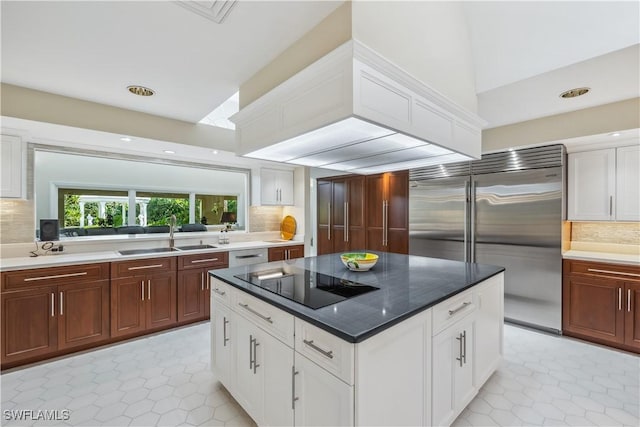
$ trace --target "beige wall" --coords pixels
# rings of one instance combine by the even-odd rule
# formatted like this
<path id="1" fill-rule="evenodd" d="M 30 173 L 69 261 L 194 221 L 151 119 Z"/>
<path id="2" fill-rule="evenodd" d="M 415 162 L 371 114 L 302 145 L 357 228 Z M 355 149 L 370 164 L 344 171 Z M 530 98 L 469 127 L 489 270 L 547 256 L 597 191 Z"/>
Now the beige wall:
<path id="1" fill-rule="evenodd" d="M 201 124 L 197 124 L 181 121 L 77 99 L 2 83 L 1 88 L 1 114 L 4 116 L 94 130 L 138 137 L 178 143 L 235 152 L 235 133 L 230 130 Z"/>
<path id="2" fill-rule="evenodd" d="M 351 2 L 347 1 L 328 16 L 315 27 L 283 52 L 270 63 L 240 86 L 239 97 L 240 108 L 244 107 L 289 78 L 339 46 L 351 39 L 352 35 L 351 26 Z"/>
<path id="3" fill-rule="evenodd" d="M 640 97 L 627 100 L 523 122 L 505 126 L 487 129 L 482 132 L 482 152 L 488 152 L 508 148 L 525 146 L 584 136 L 601 134 L 616 131 L 640 128 Z"/>

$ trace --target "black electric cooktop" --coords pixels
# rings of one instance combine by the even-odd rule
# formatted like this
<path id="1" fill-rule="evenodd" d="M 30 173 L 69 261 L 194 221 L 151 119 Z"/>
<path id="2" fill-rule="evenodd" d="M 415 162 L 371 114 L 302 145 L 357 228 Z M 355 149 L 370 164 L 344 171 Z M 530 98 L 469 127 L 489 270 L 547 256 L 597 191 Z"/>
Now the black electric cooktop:
<path id="1" fill-rule="evenodd" d="M 311 308 L 316 309 L 337 303 L 362 294 L 379 289 L 376 287 L 291 266 L 237 275 L 235 277 Z"/>

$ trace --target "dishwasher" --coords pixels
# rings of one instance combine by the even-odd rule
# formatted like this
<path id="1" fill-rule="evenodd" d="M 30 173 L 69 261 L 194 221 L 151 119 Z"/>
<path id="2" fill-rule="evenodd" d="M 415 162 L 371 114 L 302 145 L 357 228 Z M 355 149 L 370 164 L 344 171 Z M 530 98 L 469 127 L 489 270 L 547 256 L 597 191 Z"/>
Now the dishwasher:
<path id="1" fill-rule="evenodd" d="M 254 249 L 249 249 L 230 251 L 229 254 L 229 267 L 235 267 L 268 262 L 268 248 L 258 248 Z"/>

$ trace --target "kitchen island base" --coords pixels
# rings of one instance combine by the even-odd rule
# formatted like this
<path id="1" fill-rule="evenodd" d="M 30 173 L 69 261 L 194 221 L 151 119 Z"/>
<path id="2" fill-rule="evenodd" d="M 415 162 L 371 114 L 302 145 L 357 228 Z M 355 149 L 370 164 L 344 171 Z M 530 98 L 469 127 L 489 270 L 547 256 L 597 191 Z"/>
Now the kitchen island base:
<path id="1" fill-rule="evenodd" d="M 363 340 L 350 342 L 304 319 L 253 296 L 242 290 L 212 276 L 212 371 L 258 425 L 450 425 L 496 369 L 502 359 L 503 339 L 503 273 L 498 273 Z M 340 303 L 332 308 L 340 311 Z"/>

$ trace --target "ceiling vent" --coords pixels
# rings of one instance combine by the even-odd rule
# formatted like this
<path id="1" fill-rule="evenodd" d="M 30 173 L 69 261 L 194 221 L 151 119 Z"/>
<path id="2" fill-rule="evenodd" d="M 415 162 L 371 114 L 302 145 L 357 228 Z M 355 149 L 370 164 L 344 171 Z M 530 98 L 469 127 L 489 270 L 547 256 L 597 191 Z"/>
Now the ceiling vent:
<path id="1" fill-rule="evenodd" d="M 223 22 L 236 4 L 236 0 L 232 0 L 222 1 L 218 0 L 212 1 L 184 1 L 180 0 L 175 2 L 177 4 L 195 13 L 219 24 Z"/>
<path id="2" fill-rule="evenodd" d="M 587 94 L 590 90 L 590 88 L 586 87 L 582 87 L 580 88 L 576 88 L 568 90 L 558 95 L 562 98 L 572 98 L 581 96 Z"/>

